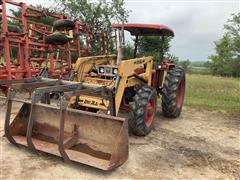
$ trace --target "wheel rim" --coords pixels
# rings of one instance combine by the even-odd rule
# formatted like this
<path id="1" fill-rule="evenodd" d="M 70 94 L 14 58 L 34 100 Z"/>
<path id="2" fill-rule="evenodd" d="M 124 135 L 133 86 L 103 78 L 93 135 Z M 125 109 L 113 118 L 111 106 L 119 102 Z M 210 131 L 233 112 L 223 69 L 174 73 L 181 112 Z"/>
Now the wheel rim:
<path id="1" fill-rule="evenodd" d="M 154 118 L 155 110 L 156 103 L 154 99 L 152 98 L 150 98 L 147 105 L 147 109 L 145 121 L 146 126 L 149 127 L 152 123 Z"/>
<path id="2" fill-rule="evenodd" d="M 178 88 L 177 93 L 177 97 L 176 106 L 179 108 L 182 106 L 184 98 L 185 88 L 185 80 L 182 80 L 179 85 Z"/>

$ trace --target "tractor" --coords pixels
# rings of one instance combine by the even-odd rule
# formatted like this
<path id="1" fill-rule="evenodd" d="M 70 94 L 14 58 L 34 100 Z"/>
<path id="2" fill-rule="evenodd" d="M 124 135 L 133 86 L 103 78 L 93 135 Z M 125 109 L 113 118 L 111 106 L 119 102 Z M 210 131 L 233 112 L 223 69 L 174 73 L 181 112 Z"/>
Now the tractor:
<path id="1" fill-rule="evenodd" d="M 80 82 L 84 82 L 90 84 L 97 84 L 103 86 L 112 86 L 114 93 L 114 105 L 111 107 L 109 101 L 100 97 L 95 97 L 84 95 L 72 98 L 69 103 L 69 107 L 85 110 L 89 110 L 98 113 L 110 114 L 113 116 L 117 116 L 121 109 L 127 109 L 130 113 L 132 118 L 128 118 L 130 130 L 136 135 L 144 136 L 152 131 L 157 109 L 157 98 L 162 96 L 162 111 L 164 116 L 171 118 L 177 118 L 181 113 L 184 98 L 185 86 L 185 74 L 184 69 L 178 67 L 168 59 L 164 59 L 164 56 L 160 56 L 160 59 L 154 64 L 152 56 L 137 58 L 139 36 L 161 36 L 163 43 L 165 37 L 174 36 L 174 32 L 166 26 L 162 25 L 136 24 L 113 24 L 112 26 L 116 31 L 117 56 L 105 56 L 81 58 L 78 59 L 75 65 L 76 76 L 75 81 Z M 135 42 L 133 55 L 133 59 L 123 59 L 124 43 L 125 42 L 124 29 L 135 36 Z M 162 49 L 161 50 L 160 54 L 163 54 Z"/>
<path id="2" fill-rule="evenodd" d="M 14 84 L 8 89 L 7 104 L 7 109 L 5 123 L 5 135 L 12 144 L 27 146 L 35 152 L 41 151 L 61 157 L 67 162 L 74 161 L 105 170 L 110 170 L 123 164 L 128 158 L 128 154 L 129 148 L 128 143 L 129 131 L 138 136 L 146 136 L 153 130 L 154 122 L 159 119 L 156 112 L 159 110 L 158 103 L 158 98 L 161 97 L 163 115 L 170 118 L 176 118 L 180 116 L 182 109 L 184 99 L 185 87 L 185 74 L 184 69 L 175 65 L 172 61 L 165 59 L 163 55 L 157 62 L 154 62 L 152 56 L 144 57 L 138 57 L 138 40 L 140 36 L 161 36 L 163 40 L 167 37 L 174 37 L 174 32 L 168 27 L 163 25 L 141 24 L 113 24 L 116 42 L 116 54 L 83 57 L 79 57 L 73 67 L 73 76 L 72 81 L 60 79 L 52 79 L 44 77 L 36 77 L 24 82 Z M 133 54 L 133 59 L 123 59 L 124 43 L 124 31 L 130 32 L 135 38 L 135 48 Z M 31 97 L 27 99 L 20 98 L 14 89 L 21 88 L 28 89 L 31 93 Z M 18 102 L 23 103 L 18 113 L 15 117 L 11 117 L 12 103 Z M 42 101 L 42 97 L 53 92 L 60 95 L 58 100 Z M 13 119 L 12 123 L 9 119 Z"/>

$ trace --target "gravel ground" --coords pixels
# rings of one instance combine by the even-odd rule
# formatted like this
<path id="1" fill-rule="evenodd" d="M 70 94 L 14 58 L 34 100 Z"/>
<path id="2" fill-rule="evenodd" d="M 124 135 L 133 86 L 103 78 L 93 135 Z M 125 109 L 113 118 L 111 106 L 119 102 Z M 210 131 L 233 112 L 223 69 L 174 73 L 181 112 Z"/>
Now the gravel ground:
<path id="1" fill-rule="evenodd" d="M 230 117 L 226 115 L 215 112 L 207 111 L 199 111 L 192 109 L 184 108 L 181 117 L 174 120 L 170 120 L 162 117 L 161 113 L 158 113 L 158 119 L 155 124 L 155 128 L 153 132 L 145 137 L 130 136 L 129 140 L 130 144 L 130 152 L 128 161 L 120 167 L 110 172 L 105 172 L 85 165 L 75 164 L 64 164 L 60 158 L 47 155 L 39 156 L 24 148 L 17 148 L 9 144 L 7 140 L 3 137 L 4 116 L 5 116 L 6 107 L 1 101 L 0 106 L 0 129 L 1 157 L 0 161 L 1 177 L 2 180 L 9 179 L 165 179 L 240 179 L 240 117 Z M 13 109 L 17 111 L 17 106 Z"/>

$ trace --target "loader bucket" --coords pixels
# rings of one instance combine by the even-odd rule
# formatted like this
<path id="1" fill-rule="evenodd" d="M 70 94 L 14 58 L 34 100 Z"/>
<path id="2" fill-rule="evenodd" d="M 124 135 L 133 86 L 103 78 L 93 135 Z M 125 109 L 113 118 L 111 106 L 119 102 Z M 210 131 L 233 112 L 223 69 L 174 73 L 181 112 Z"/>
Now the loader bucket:
<path id="1" fill-rule="evenodd" d="M 5 135 L 11 143 L 18 145 L 19 144 L 28 147 L 36 152 L 40 151 L 62 157 L 66 161 L 72 161 L 84 164 L 105 170 L 110 170 L 124 163 L 128 157 L 128 134 L 127 119 L 117 117 L 72 109 L 68 108 L 64 110 L 54 106 L 40 103 L 34 104 L 27 102 L 23 103 L 17 115 L 16 115 L 11 123 L 10 122 L 11 101 L 9 101 L 6 117 L 5 126 Z"/>

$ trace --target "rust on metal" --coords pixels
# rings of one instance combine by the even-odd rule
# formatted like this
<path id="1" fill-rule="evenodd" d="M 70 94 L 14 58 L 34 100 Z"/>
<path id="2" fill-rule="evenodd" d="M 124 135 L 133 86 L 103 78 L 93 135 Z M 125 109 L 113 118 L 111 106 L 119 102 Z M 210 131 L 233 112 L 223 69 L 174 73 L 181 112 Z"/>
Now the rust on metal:
<path id="1" fill-rule="evenodd" d="M 62 157 L 66 161 L 73 161 L 93 166 L 105 170 L 109 170 L 122 164 L 128 159 L 128 136 L 127 121 L 121 118 L 77 110 L 72 111 L 71 109 L 63 110 L 62 114 L 60 108 L 37 104 L 39 105 L 35 105 L 35 120 L 33 124 L 33 132 L 31 135 L 31 141 L 37 151 L 41 151 Z M 23 104 L 22 108 L 11 124 L 8 132 L 5 128 L 5 133 L 10 132 L 7 137 L 11 143 L 17 142 L 15 143 L 29 147 L 29 143 L 26 136 L 28 130 L 27 126 L 30 114 L 31 104 Z M 24 113 L 25 117 L 21 118 Z"/>
<path id="2" fill-rule="evenodd" d="M 45 82 L 49 82 L 49 79 L 42 79 L 42 86 L 33 89 L 31 100 L 19 100 L 15 98 L 18 92 L 14 91 L 14 85 L 8 90 L 6 118 L 5 121 L 5 135 L 11 144 L 26 146 L 36 152 L 40 151 L 62 157 L 65 162 L 70 162 L 72 161 L 81 163 L 105 170 L 110 170 L 123 164 L 128 158 L 128 124 L 127 119 L 108 115 L 73 109 L 67 107 L 67 99 L 64 95 L 64 93 L 69 94 L 80 94 L 82 89 L 90 88 L 82 83 L 71 82 L 65 83 L 65 81 L 56 83 L 51 86 L 45 86 Z M 62 92 L 58 105 L 52 102 L 48 104 L 41 103 L 41 98 L 44 94 L 53 92 L 54 91 Z M 12 104 L 16 100 L 22 103 L 20 110 L 10 124 Z M 31 84 L 35 84 L 37 82 L 30 82 L 28 83 L 22 83 L 23 86 L 31 89 Z M 104 92 L 109 89 L 103 88 Z"/>

